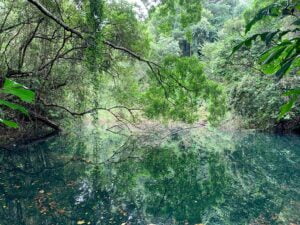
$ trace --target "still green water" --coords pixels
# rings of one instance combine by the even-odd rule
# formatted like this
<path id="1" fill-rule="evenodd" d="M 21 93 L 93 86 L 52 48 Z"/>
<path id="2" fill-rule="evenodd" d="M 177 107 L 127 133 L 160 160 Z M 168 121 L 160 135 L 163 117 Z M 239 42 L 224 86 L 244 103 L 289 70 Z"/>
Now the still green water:
<path id="1" fill-rule="evenodd" d="M 128 138 L 106 132 L 86 132 L 78 131 L 71 134 L 55 137 L 43 142 L 24 146 L 16 146 L 13 151 L 0 151 L 0 225 L 59 225 L 80 224 L 105 225 L 114 224 L 118 225 L 151 224 L 207 224 L 211 225 L 268 224 L 300 224 L 300 137 L 291 135 L 278 135 L 248 132 L 226 132 L 203 130 L 187 130 L 183 132 L 174 132 L 167 136 L 157 133 L 134 136 Z"/>

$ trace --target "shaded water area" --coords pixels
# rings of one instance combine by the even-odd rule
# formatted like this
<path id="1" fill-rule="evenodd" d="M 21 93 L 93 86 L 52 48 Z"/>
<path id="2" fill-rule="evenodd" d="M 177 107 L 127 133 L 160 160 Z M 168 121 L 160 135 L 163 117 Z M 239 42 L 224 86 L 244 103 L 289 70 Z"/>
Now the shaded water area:
<path id="1" fill-rule="evenodd" d="M 81 224 L 123 224 L 214 224 L 300 224 L 300 137 L 291 135 L 278 135 L 249 132 L 225 132 L 200 129 L 172 133 L 166 136 L 158 134 L 124 137 L 101 131 L 81 132 L 55 137 L 43 142 L 24 146 L 16 146 L 13 151 L 1 151 L 0 160 L 0 225 L 58 225 Z"/>

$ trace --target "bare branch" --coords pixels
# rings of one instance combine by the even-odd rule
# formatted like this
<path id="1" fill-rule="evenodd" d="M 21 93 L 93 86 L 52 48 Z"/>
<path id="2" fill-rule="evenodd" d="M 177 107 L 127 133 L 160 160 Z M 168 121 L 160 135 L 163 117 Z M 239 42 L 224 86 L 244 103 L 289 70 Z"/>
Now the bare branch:
<path id="1" fill-rule="evenodd" d="M 59 59 L 63 57 L 71 52 L 77 50 L 84 49 L 87 47 L 81 46 L 77 46 L 79 47 L 74 47 L 68 50 L 63 53 L 62 53 L 51 60 L 45 64 L 40 67 L 39 70 L 40 71 L 44 69 L 48 66 L 50 66 L 54 62 Z"/>
<path id="2" fill-rule="evenodd" d="M 5 47 L 3 52 L 0 54 L 3 54 L 8 68 L 10 68 L 9 65 L 8 58 L 7 60 L 6 53 L 10 45 L 14 40 L 20 33 L 22 29 L 23 29 L 25 25 L 23 24 L 20 29 L 16 32 L 8 42 Z"/>
<path id="3" fill-rule="evenodd" d="M 76 35 L 80 38 L 83 39 L 83 35 L 78 31 L 70 27 L 62 21 L 55 16 L 50 12 L 41 4 L 38 1 L 34 0 L 29 0 L 27 1 L 34 5 L 45 15 L 55 21 L 55 22 L 61 26 L 66 30 Z"/>
<path id="4" fill-rule="evenodd" d="M 37 20 L 32 20 L 28 19 L 27 21 L 23 21 L 12 25 L 10 25 L 7 27 L 2 27 L 0 30 L 0 34 L 7 31 L 15 28 L 19 26 L 24 25 L 35 23 L 36 23 L 40 20 L 35 21 Z M 31 19 L 33 19 L 32 17 Z"/>
<path id="5" fill-rule="evenodd" d="M 42 99 L 40 99 L 44 106 L 49 107 L 53 107 L 62 109 L 67 112 L 73 116 L 82 116 L 88 114 L 93 113 L 100 110 L 107 111 L 111 113 L 113 109 L 123 109 L 127 110 L 131 115 L 133 111 L 139 111 L 142 109 L 134 109 L 124 106 L 114 106 L 109 108 L 101 107 L 97 107 L 81 112 L 74 112 L 63 106 L 62 106 L 55 104 L 49 104 L 45 103 Z"/>
<path id="6" fill-rule="evenodd" d="M 13 5 L 12 5 L 5 16 L 5 17 L 1 26 L 0 31 L 2 31 L 4 26 L 5 26 L 5 25 L 7 21 L 8 17 L 10 14 L 13 8 Z"/>
<path id="7" fill-rule="evenodd" d="M 30 76 L 34 73 L 32 72 L 25 72 L 18 70 L 12 70 L 9 68 L 6 74 L 6 77 L 11 78 L 21 78 Z"/>
<path id="8" fill-rule="evenodd" d="M 30 116 L 39 121 L 40 121 L 50 127 L 57 131 L 59 131 L 62 129 L 59 127 L 60 126 L 56 124 L 47 118 L 40 115 L 34 112 L 30 112 L 30 114 L 29 112 Z"/>
<path id="9" fill-rule="evenodd" d="M 160 67 L 157 63 L 147 60 L 143 58 L 136 53 L 124 47 L 120 46 L 118 46 L 109 41 L 105 40 L 103 42 L 104 44 L 109 46 L 114 49 L 122 51 L 133 57 L 138 60 L 146 63 L 149 65 L 150 64 L 154 65 L 158 67 Z"/>
<path id="10" fill-rule="evenodd" d="M 51 85 L 51 90 L 56 90 L 67 85 L 68 84 L 67 81 L 65 81 L 62 83 L 56 84 L 52 86 Z"/>
<path id="11" fill-rule="evenodd" d="M 34 30 L 28 38 L 24 44 L 24 45 L 21 46 L 20 51 L 21 51 L 20 54 L 19 71 L 22 67 L 24 62 L 25 54 L 26 56 L 26 51 L 28 47 L 33 40 L 41 24 L 44 19 L 43 18 L 39 20 L 37 25 L 36 26 Z"/>

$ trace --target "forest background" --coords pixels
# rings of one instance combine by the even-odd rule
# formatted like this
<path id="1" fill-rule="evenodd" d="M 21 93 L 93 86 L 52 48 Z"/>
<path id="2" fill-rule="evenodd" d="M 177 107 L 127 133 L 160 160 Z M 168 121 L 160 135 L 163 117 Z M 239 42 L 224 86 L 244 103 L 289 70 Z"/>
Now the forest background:
<path id="1" fill-rule="evenodd" d="M 299 131 L 300 118 L 299 107 L 299 45 L 299 2 L 283 0 L 250 1 L 228 0 L 188 0 L 142 1 L 137 5 L 122 0 L 56 0 L 52 1 L 44 0 L 5 0 L 0 3 L 0 132 L 3 139 L 40 134 L 42 130 L 58 131 L 77 123 L 77 121 L 87 117 L 96 124 L 102 124 L 109 120 L 114 120 L 123 129 L 129 129 L 149 120 L 163 123 L 178 121 L 189 123 L 204 121 L 213 126 L 220 126 L 230 129 L 252 129 L 284 132 Z"/>

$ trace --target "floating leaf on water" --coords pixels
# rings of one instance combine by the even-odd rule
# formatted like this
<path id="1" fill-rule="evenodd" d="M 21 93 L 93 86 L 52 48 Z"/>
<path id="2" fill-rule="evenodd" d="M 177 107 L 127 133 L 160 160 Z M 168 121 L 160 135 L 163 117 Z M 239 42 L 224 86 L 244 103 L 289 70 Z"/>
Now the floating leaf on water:
<path id="1" fill-rule="evenodd" d="M 60 214 L 65 214 L 67 212 L 63 209 L 60 209 L 56 211 Z"/>
<path id="2" fill-rule="evenodd" d="M 84 220 L 80 220 L 76 222 L 78 223 L 76 224 L 80 225 L 85 224 L 85 221 Z"/>

